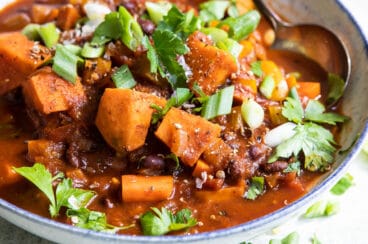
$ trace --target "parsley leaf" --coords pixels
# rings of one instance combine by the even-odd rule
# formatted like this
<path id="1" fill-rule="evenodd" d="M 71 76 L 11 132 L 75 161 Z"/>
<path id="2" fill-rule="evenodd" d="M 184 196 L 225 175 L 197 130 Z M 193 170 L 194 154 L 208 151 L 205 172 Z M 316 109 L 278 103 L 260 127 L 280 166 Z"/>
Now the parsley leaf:
<path id="1" fill-rule="evenodd" d="M 305 119 L 311 121 L 319 123 L 324 123 L 334 125 L 338 122 L 344 122 L 349 119 L 348 118 L 348 117 L 334 113 L 325 113 L 325 108 L 323 104 L 318 101 L 314 100 L 309 100 L 309 101 L 305 110 Z"/>
<path id="2" fill-rule="evenodd" d="M 152 235 L 156 236 L 159 235 L 163 235 L 172 231 L 176 231 L 186 229 L 194 226 L 197 224 L 197 220 L 192 217 L 192 212 L 188 209 L 183 209 L 178 212 L 174 214 L 166 208 L 161 208 L 161 212 L 159 209 L 152 207 L 152 211 L 153 212 L 149 211 L 145 213 L 140 217 L 140 221 L 144 235 Z"/>
<path id="3" fill-rule="evenodd" d="M 70 217 L 74 225 L 83 228 L 97 231 L 101 231 L 105 232 L 114 233 L 121 230 L 133 227 L 135 225 L 131 225 L 122 227 L 118 227 L 108 224 L 107 221 L 105 213 L 94 211 L 85 208 L 82 208 L 78 209 L 68 209 L 66 213 L 68 217 Z"/>
<path id="4" fill-rule="evenodd" d="M 247 192 L 246 192 L 244 197 L 250 200 L 255 200 L 257 197 L 258 196 L 262 194 L 264 190 L 264 177 L 252 177 L 251 182 L 251 183 Z"/>
<path id="5" fill-rule="evenodd" d="M 339 209 L 339 206 L 337 202 L 334 202 L 321 200 L 315 203 L 309 207 L 303 216 L 305 218 L 312 218 L 328 216 L 333 215 L 337 213 Z"/>
<path id="6" fill-rule="evenodd" d="M 337 195 L 341 195 L 345 193 L 347 189 L 354 185 L 353 179 L 354 180 L 353 176 L 348 173 L 347 173 L 334 185 L 330 191 L 334 194 Z"/>
<path id="7" fill-rule="evenodd" d="M 290 121 L 297 123 L 298 123 L 302 122 L 304 115 L 303 107 L 302 106 L 299 100 L 300 99 L 295 99 L 291 97 L 288 97 L 284 103 L 284 105 L 282 109 L 282 115 Z"/>
<path id="8" fill-rule="evenodd" d="M 299 244 L 299 238 L 300 238 L 298 233 L 294 231 L 294 232 L 291 233 L 287 235 L 287 236 L 280 240 L 278 239 L 273 239 L 269 241 L 269 244 Z"/>

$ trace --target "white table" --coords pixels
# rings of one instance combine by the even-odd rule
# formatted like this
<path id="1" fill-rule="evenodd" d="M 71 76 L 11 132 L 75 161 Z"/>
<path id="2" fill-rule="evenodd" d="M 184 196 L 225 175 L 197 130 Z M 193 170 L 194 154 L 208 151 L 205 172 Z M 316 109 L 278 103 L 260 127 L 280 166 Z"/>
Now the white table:
<path id="1" fill-rule="evenodd" d="M 294 231 L 298 232 L 301 239 L 301 243 L 311 243 L 310 238 L 315 234 L 322 243 L 327 244 L 344 244 L 348 243 L 361 244 L 368 243 L 368 239 L 366 235 L 367 230 L 368 216 L 368 155 L 361 153 L 350 166 L 349 173 L 354 176 L 355 185 L 348 190 L 344 195 L 338 197 L 330 195 L 326 195 L 321 198 L 333 199 L 340 202 L 340 210 L 338 214 L 329 217 L 310 220 L 294 219 L 289 221 L 272 232 L 266 233 L 252 240 L 243 240 L 250 241 L 254 244 L 264 244 L 268 243 L 270 239 L 279 239 Z M 50 242 L 35 236 L 11 224 L 0 218 L 0 243 L 31 243 L 46 244 Z M 364 34 L 368 37 L 368 14 L 367 12 L 368 2 L 364 0 L 340 0 L 352 13 L 358 23 L 362 24 Z M 0 0 L 0 6 L 6 2 L 11 0 Z"/>

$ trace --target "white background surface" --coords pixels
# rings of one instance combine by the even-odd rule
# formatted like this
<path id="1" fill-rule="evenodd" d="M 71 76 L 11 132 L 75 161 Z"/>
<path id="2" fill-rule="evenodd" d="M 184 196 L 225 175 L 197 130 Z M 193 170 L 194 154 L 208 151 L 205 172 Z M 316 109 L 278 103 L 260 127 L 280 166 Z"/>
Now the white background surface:
<path id="1" fill-rule="evenodd" d="M 350 166 L 349 172 L 354 178 L 355 185 L 348 190 L 344 195 L 338 197 L 327 194 L 321 198 L 335 200 L 340 203 L 340 211 L 336 215 L 324 218 L 320 218 L 311 220 L 298 219 L 294 219 L 277 228 L 275 233 L 272 232 L 264 234 L 252 240 L 247 240 L 245 236 L 244 241 L 250 241 L 254 244 L 264 244 L 268 243 L 270 239 L 281 238 L 293 231 L 297 231 L 301 238 L 301 243 L 311 243 L 310 238 L 315 234 L 321 242 L 325 244 L 344 244 L 348 243 L 361 244 L 368 243 L 368 238 L 366 233 L 368 232 L 368 155 L 361 153 Z M 23 231 L 1 219 L 0 220 L 0 243 L 49 243 Z M 341 0 L 342 3 L 350 10 L 354 17 L 361 26 L 367 38 L 368 36 L 368 1 L 364 0 Z M 0 7 L 4 4 L 11 0 L 0 0 Z"/>

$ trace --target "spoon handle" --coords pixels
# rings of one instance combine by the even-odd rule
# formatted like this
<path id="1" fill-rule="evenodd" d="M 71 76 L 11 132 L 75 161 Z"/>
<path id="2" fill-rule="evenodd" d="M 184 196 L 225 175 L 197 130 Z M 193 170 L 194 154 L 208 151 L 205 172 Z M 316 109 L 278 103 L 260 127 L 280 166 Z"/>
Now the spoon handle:
<path id="1" fill-rule="evenodd" d="M 277 30 L 279 26 L 283 25 L 281 20 L 279 18 L 268 6 L 265 2 L 264 0 L 253 0 L 254 3 L 259 10 L 270 23 L 275 31 L 276 30 Z"/>

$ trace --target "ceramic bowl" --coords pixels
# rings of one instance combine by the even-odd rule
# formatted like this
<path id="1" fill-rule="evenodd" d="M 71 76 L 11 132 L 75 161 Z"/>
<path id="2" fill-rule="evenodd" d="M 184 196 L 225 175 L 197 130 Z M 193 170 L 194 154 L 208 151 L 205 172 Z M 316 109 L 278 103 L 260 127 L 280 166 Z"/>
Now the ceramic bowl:
<path id="1" fill-rule="evenodd" d="M 349 164 L 357 154 L 368 131 L 367 119 L 368 91 L 368 44 L 359 27 L 348 11 L 339 1 L 331 0 L 311 0 L 307 1 L 295 0 L 275 0 L 271 3 L 277 12 L 287 7 L 288 12 L 283 14 L 290 22 L 309 22 L 318 23 L 334 31 L 344 42 L 351 56 L 352 71 L 350 80 L 341 105 L 342 112 L 352 118 L 343 128 L 339 139 L 342 149 L 350 149 L 345 153 L 337 154 L 336 162 L 330 172 L 324 175 L 318 183 L 303 197 L 279 210 L 259 218 L 234 227 L 210 232 L 192 235 L 151 237 L 145 236 L 138 236 L 116 235 L 91 231 L 56 222 L 28 212 L 0 199 L 0 216 L 12 223 L 34 234 L 55 242 L 62 243 L 166 243 L 188 242 L 195 243 L 237 243 L 247 240 L 264 231 L 276 226 L 292 216 L 298 213 L 324 192 L 328 190 L 342 175 Z M 1 0 L 3 6 L 12 0 Z"/>

